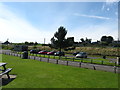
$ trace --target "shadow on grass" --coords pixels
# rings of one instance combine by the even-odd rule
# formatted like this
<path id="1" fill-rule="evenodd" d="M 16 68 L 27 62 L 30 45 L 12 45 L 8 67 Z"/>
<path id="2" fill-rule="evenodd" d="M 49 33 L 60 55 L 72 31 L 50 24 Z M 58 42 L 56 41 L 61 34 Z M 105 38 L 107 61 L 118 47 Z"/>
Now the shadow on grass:
<path id="1" fill-rule="evenodd" d="M 0 79 L 0 87 L 3 86 L 7 85 L 8 84 L 13 81 L 16 77 L 16 75 L 10 75 L 10 79 L 7 78 L 6 75 L 3 75 Z"/>

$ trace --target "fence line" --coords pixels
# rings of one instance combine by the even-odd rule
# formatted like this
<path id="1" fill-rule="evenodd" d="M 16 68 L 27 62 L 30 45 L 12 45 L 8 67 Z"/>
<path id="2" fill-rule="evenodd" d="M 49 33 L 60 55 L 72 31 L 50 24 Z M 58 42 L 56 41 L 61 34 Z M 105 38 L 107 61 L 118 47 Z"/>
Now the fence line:
<path id="1" fill-rule="evenodd" d="M 115 61 L 115 66 L 106 66 L 102 64 L 104 64 L 104 61 L 101 61 L 101 64 L 103 65 L 94 64 L 93 65 L 93 60 L 91 60 L 91 63 L 84 63 L 82 58 L 81 61 L 82 62 L 77 62 L 76 63 L 75 58 L 71 58 L 71 61 L 67 61 L 67 57 L 65 57 L 65 60 L 61 60 L 55 59 L 55 55 L 53 58 L 53 59 L 50 58 L 50 55 L 48 55 L 48 58 L 45 58 L 45 54 L 44 57 L 41 57 L 41 54 L 40 56 L 36 55 L 36 56 L 28 56 L 29 60 L 30 59 L 38 60 L 37 59 L 36 57 L 39 57 L 39 61 L 43 61 L 41 60 L 46 59 L 46 62 L 53 63 L 49 61 L 51 60 L 56 60 L 55 62 L 57 63 L 55 64 L 60 64 L 68 66 L 72 66 L 84 68 L 87 68 L 95 70 L 99 70 L 111 72 L 118 73 L 120 73 L 120 68 L 116 66 L 116 62 Z M 15 52 L 2 52 L 3 54 L 15 56 L 22 57 L 22 54 L 19 54 Z"/>

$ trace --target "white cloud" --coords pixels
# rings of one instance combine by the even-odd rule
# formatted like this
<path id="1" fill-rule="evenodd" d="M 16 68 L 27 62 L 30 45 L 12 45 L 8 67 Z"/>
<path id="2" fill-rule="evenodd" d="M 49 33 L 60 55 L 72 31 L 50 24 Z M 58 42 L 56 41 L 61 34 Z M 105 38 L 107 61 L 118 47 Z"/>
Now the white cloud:
<path id="1" fill-rule="evenodd" d="M 53 36 L 50 36 L 52 32 L 49 32 L 49 33 L 44 30 L 35 28 L 35 27 L 26 20 L 19 15 L 18 16 L 16 12 L 12 12 L 12 11 L 8 9 L 10 8 L 6 6 L 1 3 L 0 4 L 0 35 L 1 33 L 0 41 L 5 41 L 8 37 L 9 39 L 9 41 L 12 42 L 20 42 L 31 41 L 36 42 L 34 41 L 40 42 L 44 42 L 44 40 L 42 39 L 46 38 L 46 42 L 48 42 L 50 40 L 49 36 L 51 37 Z"/>
<path id="2" fill-rule="evenodd" d="M 74 29 L 75 30 L 70 32 L 72 33 L 68 33 L 67 37 L 68 36 L 72 36 L 75 37 L 75 41 L 80 41 L 80 38 L 86 38 L 86 37 L 90 39 L 92 39 L 92 41 L 95 41 L 100 40 L 101 37 L 105 35 L 108 36 L 113 36 L 113 37 L 116 41 L 118 37 L 118 25 L 116 24 L 117 22 L 113 22 L 107 23 L 109 22 L 104 22 L 104 23 L 92 25 L 92 24 L 81 26 Z M 115 26 L 111 24 L 115 23 L 113 24 L 115 24 Z"/>
<path id="3" fill-rule="evenodd" d="M 111 18 L 99 16 L 92 15 L 88 15 L 75 13 L 74 15 L 77 16 L 79 16 L 91 18 L 101 19 L 105 20 L 109 20 Z"/>

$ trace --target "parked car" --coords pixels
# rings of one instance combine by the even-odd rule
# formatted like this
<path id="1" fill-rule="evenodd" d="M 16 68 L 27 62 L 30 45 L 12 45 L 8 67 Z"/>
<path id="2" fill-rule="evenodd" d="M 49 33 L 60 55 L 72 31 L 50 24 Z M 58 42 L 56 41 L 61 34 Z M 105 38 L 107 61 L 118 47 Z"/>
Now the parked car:
<path id="1" fill-rule="evenodd" d="M 52 52 L 47 52 L 48 55 L 55 55 L 53 54 L 57 52 L 54 51 L 50 51 Z"/>
<path id="2" fill-rule="evenodd" d="M 65 53 L 63 52 L 57 51 L 59 52 L 54 53 L 55 56 L 65 56 Z"/>
<path id="3" fill-rule="evenodd" d="M 35 54 L 39 54 L 37 53 L 41 50 L 30 50 L 30 54 L 32 53 Z"/>
<path id="4" fill-rule="evenodd" d="M 77 54 L 76 57 L 77 58 L 87 58 L 87 53 L 85 52 L 81 52 Z"/>
<path id="5" fill-rule="evenodd" d="M 37 53 L 39 54 L 47 54 L 49 52 L 44 50 L 39 52 Z"/>
<path id="6" fill-rule="evenodd" d="M 75 56 L 79 53 L 81 52 L 74 52 L 73 55 Z"/>

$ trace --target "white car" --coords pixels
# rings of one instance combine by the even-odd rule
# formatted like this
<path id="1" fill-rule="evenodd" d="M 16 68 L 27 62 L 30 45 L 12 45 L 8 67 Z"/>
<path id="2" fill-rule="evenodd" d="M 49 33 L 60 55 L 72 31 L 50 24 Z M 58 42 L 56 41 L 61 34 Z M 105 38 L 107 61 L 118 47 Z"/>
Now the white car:
<path id="1" fill-rule="evenodd" d="M 76 57 L 77 58 L 87 58 L 87 53 L 83 52 L 81 52 L 77 54 Z"/>

